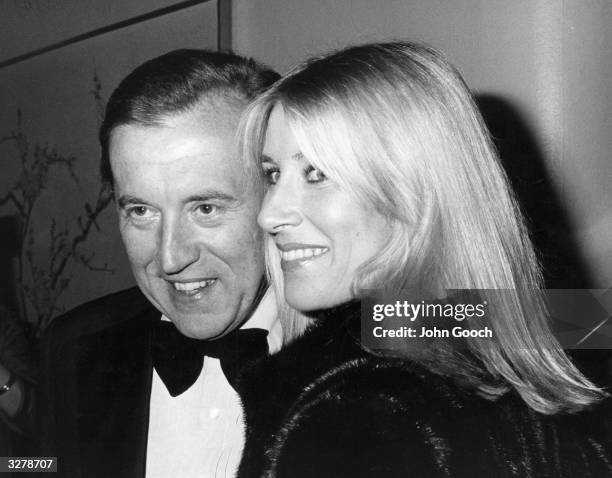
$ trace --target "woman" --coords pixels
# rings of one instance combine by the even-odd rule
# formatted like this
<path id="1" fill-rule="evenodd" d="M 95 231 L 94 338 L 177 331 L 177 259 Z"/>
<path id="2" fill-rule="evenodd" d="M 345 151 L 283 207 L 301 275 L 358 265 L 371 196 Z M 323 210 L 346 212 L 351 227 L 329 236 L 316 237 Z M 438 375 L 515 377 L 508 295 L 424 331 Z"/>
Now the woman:
<path id="1" fill-rule="evenodd" d="M 273 282 L 288 305 L 314 320 L 303 336 L 264 363 L 278 377 L 292 377 L 284 382 L 269 380 L 266 387 L 279 405 L 268 421 L 278 427 L 273 441 L 251 420 L 250 435 L 258 435 L 265 457 L 266 476 L 612 476 L 610 445 L 601 417 L 604 394 L 577 371 L 548 330 L 546 310 L 538 296 L 524 292 L 541 288 L 540 271 L 520 213 L 470 93 L 460 76 L 438 51 L 411 42 L 356 46 L 306 63 L 289 73 L 254 103 L 244 121 L 243 150 L 251 168 L 261 168 L 268 185 L 258 222 L 269 234 L 268 261 Z M 492 328 L 493 339 L 432 340 L 424 346 L 402 348 L 403 358 L 385 358 L 359 347 L 359 303 L 364 289 L 419 290 L 441 298 L 448 289 L 508 289 L 503 293 L 482 293 L 489 306 L 486 316 L 465 321 L 464 328 Z"/>

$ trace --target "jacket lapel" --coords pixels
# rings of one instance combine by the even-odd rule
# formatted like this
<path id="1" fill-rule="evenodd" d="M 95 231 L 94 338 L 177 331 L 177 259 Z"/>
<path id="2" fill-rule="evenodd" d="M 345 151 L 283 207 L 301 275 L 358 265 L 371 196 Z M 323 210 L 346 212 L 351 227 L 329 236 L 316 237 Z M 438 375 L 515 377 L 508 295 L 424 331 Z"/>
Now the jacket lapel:
<path id="1" fill-rule="evenodd" d="M 145 477 L 146 451 L 152 371 L 150 348 L 152 325 L 159 317 L 159 312 L 152 308 L 137 316 L 88 337 L 79 344 L 78 361 L 75 365 L 77 382 L 76 420 L 80 465 L 83 477 Z"/>

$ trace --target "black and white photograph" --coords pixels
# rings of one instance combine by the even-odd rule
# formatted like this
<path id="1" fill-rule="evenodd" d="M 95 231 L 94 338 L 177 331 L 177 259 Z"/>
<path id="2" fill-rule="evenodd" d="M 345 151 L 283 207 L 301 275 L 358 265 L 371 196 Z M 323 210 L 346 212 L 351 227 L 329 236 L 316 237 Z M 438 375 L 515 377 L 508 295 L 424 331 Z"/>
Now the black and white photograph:
<path id="1" fill-rule="evenodd" d="M 41 475 L 74 478 L 289 478 L 311 477 L 536 478 L 612 477 L 612 3 L 608 0 L 127 0 L 0 0 L 0 473 L 16 477 Z"/>

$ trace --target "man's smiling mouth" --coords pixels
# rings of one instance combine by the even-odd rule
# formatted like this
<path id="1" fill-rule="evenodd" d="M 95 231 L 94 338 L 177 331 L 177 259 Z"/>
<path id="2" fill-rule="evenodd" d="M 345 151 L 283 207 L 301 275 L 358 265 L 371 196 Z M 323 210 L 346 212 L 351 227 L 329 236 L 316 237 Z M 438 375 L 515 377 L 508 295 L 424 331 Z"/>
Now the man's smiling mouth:
<path id="1" fill-rule="evenodd" d="M 193 295 L 206 288 L 209 287 L 217 281 L 216 277 L 213 279 L 208 279 L 199 281 L 185 282 L 171 282 L 175 290 L 182 294 L 189 295 Z"/>

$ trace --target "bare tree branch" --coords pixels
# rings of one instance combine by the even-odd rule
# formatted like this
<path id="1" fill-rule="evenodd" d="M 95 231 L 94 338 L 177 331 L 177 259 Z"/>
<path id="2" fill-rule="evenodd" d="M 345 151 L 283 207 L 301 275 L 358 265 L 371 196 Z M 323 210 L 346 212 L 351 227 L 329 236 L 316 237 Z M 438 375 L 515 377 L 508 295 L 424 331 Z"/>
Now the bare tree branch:
<path id="1" fill-rule="evenodd" d="M 77 264 L 91 271 L 109 273 L 115 272 L 106 264 L 95 264 L 95 253 L 81 250 L 86 243 L 92 230 L 101 231 L 97 219 L 112 200 L 112 195 L 101 187 L 93 205 L 88 201 L 84 201 L 82 214 L 78 215 L 72 228 L 67 225 L 60 227 L 56 217 L 50 218 L 49 241 L 43 266 L 40 264 L 41 258 L 33 254 L 37 245 L 34 240 L 33 219 L 43 191 L 48 185 L 49 174 L 52 168 L 63 168 L 79 190 L 83 190 L 76 168 L 78 158 L 61 154 L 54 148 L 36 141 L 32 142 L 24 132 L 22 110 L 17 109 L 17 129 L 0 137 L 0 144 L 14 141 L 20 168 L 20 175 L 13 186 L 0 196 L 0 207 L 11 205 L 15 207 L 19 215 L 21 250 L 18 260 L 17 281 L 21 295 L 29 303 L 40 331 L 59 309 L 57 305 L 61 296 L 70 285 L 71 279 L 67 274 L 67 269 L 70 264 Z M 94 72 L 92 89 L 88 92 L 93 96 L 96 107 L 96 119 L 100 122 L 104 107 L 101 82 L 96 72 Z"/>

